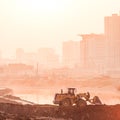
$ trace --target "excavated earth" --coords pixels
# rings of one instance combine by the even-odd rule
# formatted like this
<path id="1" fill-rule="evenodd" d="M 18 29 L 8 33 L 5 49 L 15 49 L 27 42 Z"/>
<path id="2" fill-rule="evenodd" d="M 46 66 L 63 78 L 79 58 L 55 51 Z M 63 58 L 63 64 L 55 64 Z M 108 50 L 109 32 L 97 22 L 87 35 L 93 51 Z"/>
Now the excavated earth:
<path id="1" fill-rule="evenodd" d="M 83 108 L 79 108 L 75 106 L 71 107 L 61 107 L 50 105 L 22 105 L 7 103 L 0 103 L 0 120 L 120 120 L 120 105 L 110 105 L 112 106 L 104 105 L 89 105 Z"/>

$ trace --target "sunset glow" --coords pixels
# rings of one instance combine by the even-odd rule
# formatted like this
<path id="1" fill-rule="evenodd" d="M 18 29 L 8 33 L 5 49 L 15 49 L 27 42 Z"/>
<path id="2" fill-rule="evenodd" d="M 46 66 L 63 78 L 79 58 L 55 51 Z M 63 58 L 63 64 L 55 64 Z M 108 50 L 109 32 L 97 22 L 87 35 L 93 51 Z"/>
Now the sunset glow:
<path id="1" fill-rule="evenodd" d="M 0 119 L 16 119 L 22 119 L 61 120 L 110 120 L 120 120 L 120 0 L 0 0 Z"/>
<path id="2" fill-rule="evenodd" d="M 59 1 L 53 0 L 17 0 L 17 8 L 21 9 L 22 11 L 22 9 L 26 11 L 27 9 L 30 13 L 31 11 L 35 14 L 41 12 L 45 14 L 48 13 L 46 14 L 50 14 L 53 13 L 51 14 L 55 13 L 58 14 L 56 13 L 61 12 L 65 10 L 66 4 L 70 3 L 72 1 L 70 0 L 57 0 Z"/>
<path id="3" fill-rule="evenodd" d="M 109 15 L 113 13 L 119 13 L 119 7 L 120 1 L 118 0 L 114 1 L 112 0 L 108 0 L 104 1 L 104 0 L 99 1 L 93 0 L 83 0 L 85 1 L 79 0 L 0 0 L 0 17 L 1 21 L 0 25 L 1 27 L 0 29 L 1 33 L 0 40 L 2 41 L 2 45 L 0 46 L 1 50 L 5 52 L 4 56 L 13 56 L 14 52 L 15 49 L 21 47 L 28 51 L 35 51 L 41 47 L 51 47 L 55 48 L 60 54 L 61 49 L 61 45 L 63 41 L 72 40 L 77 40 L 81 39 L 76 35 L 83 33 L 91 33 L 95 32 L 99 33 L 103 33 L 104 30 L 103 25 L 103 20 L 104 16 Z M 28 47 L 28 43 L 33 45 Z"/>

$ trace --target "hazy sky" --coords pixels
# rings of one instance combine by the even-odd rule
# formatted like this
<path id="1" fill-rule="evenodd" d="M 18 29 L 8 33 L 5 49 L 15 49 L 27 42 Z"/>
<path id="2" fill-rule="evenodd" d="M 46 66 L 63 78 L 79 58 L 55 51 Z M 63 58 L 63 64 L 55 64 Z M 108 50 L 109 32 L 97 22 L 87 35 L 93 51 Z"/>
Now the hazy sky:
<path id="1" fill-rule="evenodd" d="M 25 51 L 37 51 L 38 48 L 43 47 L 52 47 L 60 51 L 62 45 L 62 41 L 73 40 L 79 40 L 79 38 L 76 34 L 87 33 L 103 33 L 104 31 L 104 16 L 108 16 L 112 14 L 113 13 L 118 13 L 119 15 L 120 7 L 120 0 L 0 0 L 0 39 L 1 43 L 0 46 L 1 51 L 8 55 L 9 54 L 13 53 L 14 54 L 15 49 L 18 48 L 24 48 Z"/>

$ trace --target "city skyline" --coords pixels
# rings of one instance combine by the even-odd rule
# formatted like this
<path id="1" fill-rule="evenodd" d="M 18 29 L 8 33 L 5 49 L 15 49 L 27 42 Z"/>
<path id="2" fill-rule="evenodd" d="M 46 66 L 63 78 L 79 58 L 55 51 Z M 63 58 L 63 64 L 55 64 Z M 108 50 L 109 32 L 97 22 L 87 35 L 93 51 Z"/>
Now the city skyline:
<path id="1" fill-rule="evenodd" d="M 34 66 L 36 66 L 37 63 L 41 65 L 41 67 L 46 68 L 52 68 L 68 67 L 72 68 L 77 67 L 84 69 L 90 70 L 90 72 L 94 72 L 95 71 L 99 73 L 104 74 L 104 72 L 108 72 L 112 73 L 119 72 L 120 62 L 119 63 L 120 57 L 120 52 L 119 43 L 120 37 L 119 39 L 120 27 L 120 15 L 115 13 L 110 16 L 104 16 L 104 25 L 103 23 L 104 29 L 104 33 L 102 34 L 98 34 L 94 33 L 90 34 L 79 34 L 77 35 L 82 37 L 82 40 L 76 41 L 71 40 L 63 42 L 61 50 L 62 50 L 62 55 L 60 59 L 60 55 L 56 54 L 56 51 L 52 48 L 40 48 L 35 52 L 27 52 L 23 50 L 25 49 L 20 48 L 16 49 L 16 54 L 13 59 L 12 57 L 11 60 L 13 61 L 7 61 L 7 63 L 11 63 L 9 62 L 16 63 L 21 63 L 30 64 Z M 0 57 L 2 61 L 2 51 Z M 85 71 L 83 72 L 88 72 L 86 71 Z"/>
<path id="2" fill-rule="evenodd" d="M 0 30 L 1 34 L 0 39 L 2 44 L 0 46 L 1 51 L 4 51 L 4 56 L 8 56 L 14 53 L 15 48 L 22 48 L 26 51 L 32 51 L 30 52 L 36 51 L 41 47 L 51 47 L 56 49 L 58 53 L 61 53 L 61 46 L 63 41 L 73 40 L 77 40 L 81 39 L 77 36 L 77 34 L 94 33 L 103 33 L 104 31 L 103 24 L 104 20 L 103 17 L 111 15 L 113 13 L 119 12 L 119 6 L 120 2 L 119 0 L 113 1 L 112 0 L 100 1 L 91 0 L 91 1 L 86 0 L 82 1 L 74 0 L 64 0 L 59 1 L 51 0 L 51 3 L 47 0 L 43 1 L 39 0 L 26 0 L 0 0 L 0 15 L 1 23 L 0 22 L 1 27 Z M 107 8 L 106 10 L 104 9 Z"/>
<path id="3" fill-rule="evenodd" d="M 0 71 L 0 88 L 8 88 L 14 91 L 14 98 L 18 99 L 17 95 L 18 96 L 23 99 L 39 104 L 44 103 L 42 104 L 48 105 L 48 103 L 53 104 L 54 93 L 59 93 L 58 90 L 61 90 L 60 94 L 64 97 L 66 94 L 63 90 L 65 88 L 77 88 L 81 93 L 76 95 L 77 102 L 74 98 L 76 105 L 74 104 L 75 110 L 80 104 L 81 99 L 82 95 L 88 97 L 85 102 L 86 107 L 88 100 L 91 104 L 94 99 L 88 99 L 90 96 L 99 96 L 102 103 L 104 105 L 110 104 L 111 105 L 120 103 L 120 0 L 83 0 L 85 1 L 79 0 L 0 0 Z M 59 102 L 60 107 L 64 103 L 72 107 L 73 101 L 64 100 Z M 87 119 L 86 117 L 92 115 L 83 114 L 86 115 L 80 117 Z M 0 104 L 1 101 L 4 96 L 0 96 L 1 97 Z M 7 95 L 6 101 L 10 96 Z M 89 97 L 89 91 L 91 94 Z M 65 117 L 62 112 L 62 116 Z M 67 93 L 71 96 L 69 92 Z M 59 114 L 59 110 L 57 113 Z"/>

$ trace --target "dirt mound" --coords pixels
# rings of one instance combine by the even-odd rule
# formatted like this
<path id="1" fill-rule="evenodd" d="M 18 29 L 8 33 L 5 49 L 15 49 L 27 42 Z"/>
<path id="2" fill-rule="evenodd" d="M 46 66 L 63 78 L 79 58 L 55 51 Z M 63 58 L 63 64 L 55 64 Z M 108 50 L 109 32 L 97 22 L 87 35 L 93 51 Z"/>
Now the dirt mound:
<path id="1" fill-rule="evenodd" d="M 70 107 L 61 107 L 49 105 L 22 105 L 12 104 L 0 103 L 0 119 L 3 120 L 9 119 L 18 120 L 120 120 L 120 105 L 109 106 L 105 105 L 98 106 L 96 105 L 90 105 L 84 108 L 77 108 L 76 106 Z"/>

